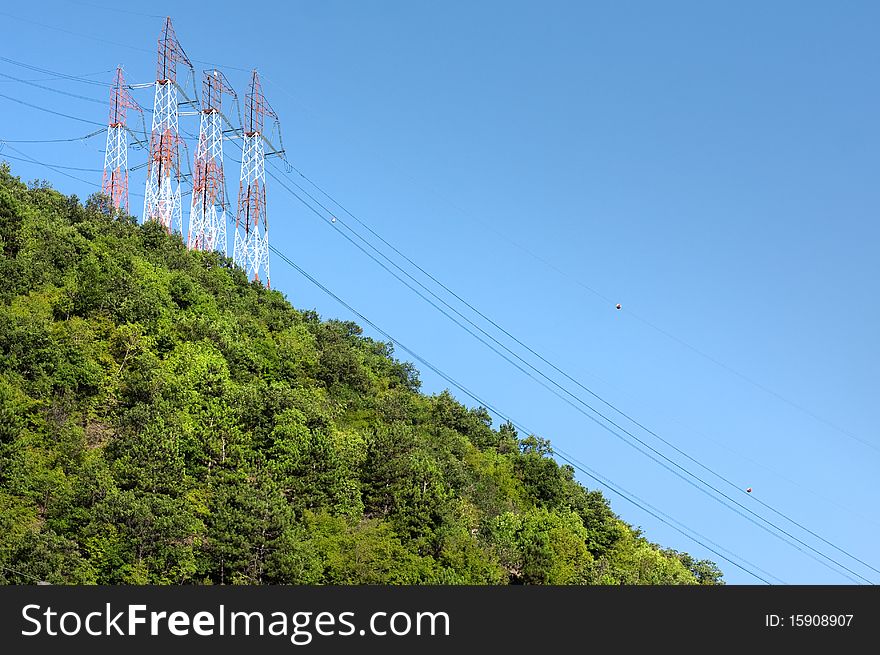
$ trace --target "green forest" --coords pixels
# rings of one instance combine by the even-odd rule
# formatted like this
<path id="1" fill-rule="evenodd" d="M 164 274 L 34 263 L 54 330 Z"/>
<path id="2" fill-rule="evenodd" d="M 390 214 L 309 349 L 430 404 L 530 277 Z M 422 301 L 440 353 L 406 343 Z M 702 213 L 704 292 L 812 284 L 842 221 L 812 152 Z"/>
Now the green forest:
<path id="1" fill-rule="evenodd" d="M 317 584 L 722 584 L 722 573 L 714 563 L 656 545 L 614 513 L 604 495 L 575 481 L 573 468 L 557 464 L 547 439 L 518 433 L 509 425 L 494 426 L 486 409 L 465 407 L 448 392 L 421 394 L 417 369 L 394 357 L 392 345 L 366 337 L 355 323 L 322 318 L 314 311 L 294 308 L 282 293 L 252 282 L 222 254 L 188 251 L 180 237 L 115 211 L 97 194 L 84 203 L 41 182 L 23 183 L 0 163 L 0 582 L 7 584 Z"/>

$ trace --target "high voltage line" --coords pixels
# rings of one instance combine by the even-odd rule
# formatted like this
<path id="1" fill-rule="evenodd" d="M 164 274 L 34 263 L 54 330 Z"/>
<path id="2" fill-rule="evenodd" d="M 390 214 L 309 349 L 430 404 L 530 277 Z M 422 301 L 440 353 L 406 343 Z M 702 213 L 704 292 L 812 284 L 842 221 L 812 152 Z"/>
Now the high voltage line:
<path id="1" fill-rule="evenodd" d="M 560 373 L 572 382 L 594 396 L 593 392 L 579 382 L 537 353 L 448 287 L 371 228 L 366 222 L 361 220 L 324 189 L 295 166 L 288 166 L 327 199 L 397 254 L 435 283 L 527 350 Z M 673 418 L 678 423 L 691 432 L 695 432 L 744 459 L 771 472 L 776 476 L 806 490 L 813 495 L 854 514 L 863 519 L 879 525 L 875 520 L 825 497 L 811 489 L 748 457 L 730 448 L 725 444 L 716 440 L 693 428 L 689 428 Z M 805 409 L 801 408 L 809 415 L 851 436 L 856 440 L 876 450 L 876 446 L 834 425 Z M 731 368 L 731 372 L 751 383 L 778 397 L 782 400 L 796 407 L 800 406 L 741 374 Z M 666 442 L 654 432 L 627 414 L 619 413 L 660 440 Z M 837 547 L 801 524 L 788 518 L 783 517 L 836 549 Z M 594 289 L 579 282 L 575 277 L 572 280 L 611 304 L 612 300 Z M 699 354 L 712 360 L 711 356 L 702 352 L 671 334 L 666 334 L 671 338 L 690 348 Z M 628 313 L 644 323 L 657 330 L 665 333 L 663 329 L 651 323 L 647 320 L 629 311 Z M 337 220 L 333 212 L 325 207 L 299 185 L 293 182 L 299 188 Z M 544 261 L 539 257 L 513 241 L 507 239 L 510 243 L 524 250 L 537 259 Z M 756 502 L 779 514 L 776 510 L 758 498 L 754 497 Z M 551 262 L 544 262 L 565 276 L 564 271 L 555 267 Z M 855 560 L 880 573 L 877 569 L 854 557 Z M 739 486 L 725 479 L 727 483 L 739 490 Z M 596 396 L 604 404 L 611 406 L 602 398 Z M 723 362 L 715 361 L 721 366 L 728 368 Z"/>
<path id="2" fill-rule="evenodd" d="M 0 11 L 0 15 L 22 22 L 31 24 L 43 28 L 64 33 L 94 41 L 141 52 L 155 54 L 155 50 L 140 47 L 125 43 L 114 41 L 68 29 L 50 25 L 29 19 L 23 18 L 7 12 Z M 250 72 L 250 69 L 227 65 L 220 65 L 220 63 L 203 60 L 193 59 L 192 62 L 214 67 L 240 71 L 241 72 Z M 163 20 L 166 16 L 157 16 Z M 104 85 L 109 87 L 109 83 Z"/>
<path id="3" fill-rule="evenodd" d="M 466 387 L 423 358 L 417 353 L 392 336 L 321 283 L 274 246 L 269 245 L 271 251 L 305 278 L 391 342 L 449 383 L 464 393 L 481 406 L 485 407 L 526 435 L 535 433 L 524 428 L 504 413 L 495 408 Z M 559 454 L 561 458 L 597 482 L 678 532 L 764 583 L 770 584 L 768 580 L 727 557 L 699 539 L 709 540 L 683 524 L 656 509 L 603 476 L 589 469 L 560 449 L 554 448 L 554 452 Z M 724 550 L 753 568 L 778 581 L 782 581 L 730 551 Z M 673 523 L 682 526 L 684 530 L 677 527 Z"/>
<path id="4" fill-rule="evenodd" d="M 699 486 L 634 444 L 582 409 L 535 377 L 455 319 L 342 232 L 340 234 L 395 278 L 463 329 L 519 370 L 615 436 L 675 475 L 687 482 L 717 502 L 823 565 L 855 582 L 853 578 L 833 568 L 825 562 L 815 557 L 813 553 L 833 563 L 867 583 L 871 581 L 848 567 L 838 562 L 742 504 L 671 459 L 589 405 L 527 362 L 473 323 L 352 231 L 360 239 L 429 293 L 489 338 L 539 374 L 560 390 L 586 407 L 603 419 L 673 466 L 699 482 L 703 487 Z M 876 568 L 838 546 L 766 503 L 760 502 L 763 506 L 847 556 L 874 571 L 880 573 Z M 706 466 L 630 417 L 629 419 L 687 458 L 732 486 L 739 488 L 727 478 Z M 317 210 L 270 172 L 270 176 L 319 217 L 324 218 Z M 715 496 L 709 490 L 713 491 L 747 512 L 749 517 Z M 787 536 L 811 551 L 807 552 L 789 541 L 783 535 Z M 294 183 L 302 191 L 314 201 L 314 197 Z M 334 215 L 331 224 L 342 223 Z M 628 417 L 609 403 L 605 403 L 622 415 Z M 766 526 L 756 522 L 752 516 L 762 521 Z M 773 532 L 767 526 L 774 528 L 778 532 Z M 327 211 L 326 206 L 316 203 Z"/>
<path id="5" fill-rule="evenodd" d="M 618 439 L 625 443 L 728 509 L 819 563 L 853 582 L 857 582 L 854 578 L 832 567 L 830 562 L 867 583 L 873 584 L 870 580 L 805 542 L 749 508 L 653 447 L 600 412 L 537 369 L 538 374 L 545 378 L 554 386 L 583 406 L 579 406 L 546 383 L 541 381 L 468 328 L 460 323 L 448 313 L 404 280 L 348 236 L 341 232 L 339 233 L 381 267 L 425 301 L 512 365 Z M 309 205 L 304 199 L 289 188 L 275 175 L 269 173 L 272 178 L 320 217 L 320 212 Z M 613 429 L 608 424 L 625 434 L 666 462 L 662 462 Z M 865 563 L 841 548 L 831 544 L 836 549 L 860 563 Z M 726 499 L 746 512 L 746 515 L 721 499 Z M 774 511 L 794 524 L 800 525 L 778 511 Z M 723 476 L 703 466 L 717 477 L 726 480 Z M 586 412 L 584 406 L 606 422 Z M 513 353 L 515 357 L 531 368 L 532 366 Z M 797 544 L 803 546 L 812 552 L 807 552 Z M 828 561 L 818 559 L 816 555 Z M 872 566 L 864 564 L 876 571 Z M 820 538 L 827 543 L 832 543 Z"/>
<path id="6" fill-rule="evenodd" d="M 89 79 L 88 77 L 68 74 L 50 70 L 3 56 L 0 56 L 0 61 L 8 63 L 23 68 L 44 74 L 73 81 L 109 88 L 112 84 L 102 81 Z M 0 12 L 0 15 L 7 15 L 3 12 Z"/>
<path id="7" fill-rule="evenodd" d="M 63 165 L 43 163 L 23 156 L 17 157 L 6 154 L 5 153 L 4 158 L 33 163 L 38 163 L 41 165 L 57 170 L 70 170 L 82 172 L 92 172 L 101 173 L 103 169 L 93 168 L 75 167 Z M 0 145 L 7 142 L 0 139 Z"/>
<path id="8" fill-rule="evenodd" d="M 128 9 L 124 9 L 113 6 L 100 5 L 95 3 L 86 2 L 77 0 L 70 0 L 73 2 L 80 5 L 93 7 L 101 10 L 102 11 L 114 11 L 138 16 L 151 18 L 164 19 L 165 16 L 140 12 Z"/>
<path id="9" fill-rule="evenodd" d="M 553 447 L 553 453 L 590 478 L 619 496 L 647 512 L 665 524 L 687 537 L 695 541 L 720 557 L 733 564 L 742 570 L 746 570 L 704 543 L 685 533 L 663 520 L 661 516 L 689 531 L 701 539 L 729 554 L 740 559 L 759 572 L 781 584 L 788 584 L 779 578 L 720 545 L 681 523 L 677 520 L 653 506 L 638 496 L 624 489 L 606 477 L 592 469 L 561 449 Z M 751 571 L 746 571 L 764 582 L 770 584 L 767 580 Z M 514 426 L 520 429 L 517 424 L 513 422 Z"/>
<path id="10" fill-rule="evenodd" d="M 631 317 L 663 336 L 675 342 L 759 390 L 769 395 L 833 430 L 880 453 L 880 444 L 873 443 L 819 414 L 807 407 L 769 387 L 658 325 L 627 307 L 622 307 L 623 314 Z M 505 241 L 541 263 L 556 273 L 610 305 L 614 305 L 615 301 L 569 272 L 562 269 L 552 262 L 514 240 L 508 235 L 494 227 L 486 221 L 462 208 L 442 193 L 437 194 L 446 197 L 447 202 L 466 217 L 484 226 Z M 333 199 L 320 187 L 294 167 L 294 170 L 355 220 L 361 222 L 343 206 Z M 300 104 L 300 100 L 282 87 L 277 88 Z M 308 112 L 314 114 L 308 107 L 303 105 Z M 412 181 L 417 181 L 407 174 Z"/>
<path id="11" fill-rule="evenodd" d="M 612 425 L 634 439 L 640 444 L 686 474 L 698 481 L 703 487 L 699 486 L 629 441 L 600 421 L 578 407 L 529 373 L 506 356 L 455 319 L 368 252 L 344 233 L 339 233 L 390 274 L 431 305 L 474 337 L 529 377 L 543 386 L 615 436 L 637 450 L 713 499 L 770 534 L 775 536 L 823 565 L 855 582 L 853 578 L 833 568 L 825 562 L 816 558 L 811 552 L 833 563 L 867 583 L 872 582 L 868 579 L 808 544 L 772 522 L 743 505 L 651 446 L 589 405 L 527 362 L 476 325 L 389 259 L 361 237 L 352 231 L 362 241 L 429 293 L 489 338 L 539 374 L 560 390 L 573 398 Z M 840 552 L 876 572 L 880 573 L 877 569 L 809 529 L 762 501 L 763 505 L 778 515 L 811 534 Z M 646 428 L 635 420 L 629 419 L 692 461 L 729 484 L 736 487 L 730 480 L 704 465 Z M 324 218 L 315 208 L 311 206 L 300 196 L 289 188 L 275 175 L 270 172 L 271 177 L 319 217 Z M 708 488 L 747 512 L 751 516 L 747 516 L 713 495 Z M 294 184 L 325 211 L 330 212 L 310 194 L 295 183 Z M 811 551 L 807 552 L 785 539 L 782 535 L 787 536 Z M 331 214 L 333 227 L 342 222 Z M 605 403 L 623 415 L 629 417 L 618 410 L 613 405 Z M 759 519 L 766 525 L 758 524 L 752 517 Z M 767 527 L 769 525 L 779 532 L 774 532 Z M 406 258 L 415 265 L 418 265 Z"/>
<path id="12" fill-rule="evenodd" d="M 89 138 L 105 133 L 107 128 L 103 128 L 79 137 L 52 139 L 41 139 L 19 140 L 2 139 L 2 143 L 25 143 L 29 144 L 40 143 L 64 143 L 69 142 L 84 141 Z"/>
<path id="13" fill-rule="evenodd" d="M 27 79 L 20 80 L 23 82 L 28 83 L 35 83 L 53 81 L 65 81 L 69 79 L 66 77 L 55 75 L 50 75 L 52 76 Z M 101 75 L 107 75 L 113 72 L 113 69 L 109 69 L 105 70 L 89 73 L 84 73 L 79 76 L 85 79 Z"/>
<path id="14" fill-rule="evenodd" d="M 719 367 L 743 381 L 837 432 L 880 453 L 880 446 L 865 439 L 790 398 L 765 385 L 735 368 L 635 312 L 629 307 L 621 308 L 624 314 L 632 317 L 644 325 Z M 547 259 L 537 254 L 527 247 L 510 238 L 507 234 L 497 229 L 490 224 L 459 206 L 442 193 L 437 194 L 446 197 L 447 202 L 461 213 L 470 219 L 481 224 L 507 242 L 571 282 L 612 306 L 616 302 L 595 288 L 590 286 L 574 275 L 565 271 Z M 302 104 L 298 97 L 278 85 L 278 90 L 284 93 L 302 106 L 309 113 L 316 115 L 310 108 Z M 294 167 L 299 174 L 323 194 L 328 194 Z M 328 195 L 327 197 L 341 208 L 343 212 L 349 214 L 348 210 Z M 412 181 L 417 181 L 407 174 Z"/>
<path id="15" fill-rule="evenodd" d="M 622 307 L 622 313 L 633 318 L 644 325 L 724 370 L 741 380 L 833 430 L 880 453 L 880 445 L 871 442 L 836 423 L 826 418 L 800 403 L 758 381 L 732 366 L 674 334 L 628 307 Z M 480 217 L 462 208 L 443 193 L 435 190 L 437 194 L 443 196 L 450 205 L 469 219 L 482 225 L 505 241 L 565 279 L 610 305 L 614 305 L 616 301 L 569 272 L 564 270 L 551 261 L 518 242 Z M 327 195 L 324 190 L 303 174 L 306 180 L 322 193 Z M 347 214 L 348 210 L 336 201 L 329 198 Z"/>
<path id="16" fill-rule="evenodd" d="M 326 207 L 300 186 L 293 182 L 297 187 L 326 212 L 331 215 L 332 221 L 338 232 L 388 272 L 449 318 L 471 334 L 485 345 L 504 358 L 513 365 L 530 377 L 552 391 L 549 387 L 530 374 L 464 326 L 410 285 L 343 232 L 334 224 L 338 222 L 379 255 L 454 312 L 508 352 L 543 377 L 560 390 L 605 420 L 633 438 L 640 443 L 679 469 L 714 491 L 781 532 L 788 535 L 814 552 L 867 582 L 870 581 L 821 552 L 806 544 L 768 520 L 742 505 L 685 468 L 667 457 L 638 438 L 598 411 L 541 371 L 532 365 L 470 320 L 407 272 L 350 227 L 337 219 Z M 384 244 L 389 247 L 441 287 L 509 337 L 559 373 L 573 382 L 621 415 L 662 441 L 677 452 L 726 482 L 736 487 L 733 483 L 688 455 L 631 417 L 616 408 L 613 404 L 609 403 L 578 382 L 535 351 L 517 339 L 503 328 L 440 282 L 412 260 L 402 253 L 340 205 L 328 195 L 329 199 L 340 207 L 357 222 L 363 226 Z M 765 503 L 761 502 L 762 505 L 826 543 L 845 555 L 875 571 L 879 571 L 846 551 L 838 547 Z M 770 533 L 796 548 L 796 546 L 787 541 L 779 535 L 770 531 L 725 503 L 704 489 L 697 487 L 721 504 L 758 525 Z M 602 427 L 649 457 L 645 452 L 609 428 L 593 416 L 576 407 L 580 411 Z M 272 177 L 320 217 L 324 218 L 315 208 L 279 180 L 277 176 L 269 172 Z M 23 102 L 7 96 L 2 96 L 31 107 L 52 113 L 58 113 L 38 106 Z M 655 459 L 650 458 L 674 473 L 671 469 Z M 680 477 L 696 487 L 693 482 L 676 473 Z M 59 115 L 77 120 L 84 120 L 63 114 Z M 323 194 L 328 194 L 315 185 Z M 85 181 L 73 176 L 68 176 L 78 180 Z M 34 163 L 42 163 L 31 158 Z M 43 69 L 39 69 L 43 72 L 52 73 Z M 574 407 L 570 400 L 565 400 Z M 815 560 L 826 565 L 821 560 Z M 558 392 L 553 392 L 560 397 Z M 49 165 L 50 168 L 58 169 Z"/>
<path id="17" fill-rule="evenodd" d="M 0 97 L 22 105 L 26 106 L 48 113 L 63 117 L 68 119 L 99 126 L 104 127 L 103 123 L 87 119 L 78 118 L 68 114 L 44 108 L 18 99 L 4 94 L 0 94 Z"/>
<path id="18" fill-rule="evenodd" d="M 24 160 L 53 170 L 67 177 L 90 185 L 94 185 L 92 182 L 66 172 L 60 168 L 43 162 L 31 157 L 17 148 L 10 145 L 8 147 L 21 155 Z"/>
<path id="19" fill-rule="evenodd" d="M 2 154 L 2 146 L 15 142 L 0 139 L 0 158 L 6 158 L 15 159 L 28 162 L 51 169 L 67 177 L 84 183 L 91 186 L 101 187 L 93 182 L 68 173 L 62 169 L 68 167 L 61 167 L 46 163 L 33 157 L 11 145 L 7 146 L 22 157 L 13 157 L 7 154 Z M 86 169 L 92 172 L 100 172 L 100 169 Z M 143 164 L 136 167 L 137 168 L 142 167 Z M 141 194 L 133 194 L 141 197 Z M 73 169 L 76 170 L 83 170 L 81 169 Z"/>
<path id="20" fill-rule="evenodd" d="M 346 209 L 328 194 L 322 191 L 326 196 L 374 236 L 422 273 L 428 278 L 535 357 L 587 393 L 690 461 L 723 481 L 731 487 L 740 490 L 739 486 L 727 477 L 710 468 L 633 417 L 605 399 L 537 352 L 451 289 L 390 243 Z M 342 221 L 336 217 L 333 223 L 338 223 L 353 233 L 360 240 L 445 306 L 506 351 L 568 395 L 576 399 L 574 395 L 466 317 L 357 234 Z M 840 552 L 879 574 L 880 570 L 837 546 L 820 535 L 756 497 L 753 497 L 755 501 L 775 514 L 795 525 Z M 591 406 L 578 399 L 585 406 L 632 437 L 636 437 L 597 411 Z M 333 213 L 301 187 L 296 185 L 332 217 Z M 666 457 L 651 448 L 651 450 L 669 461 Z M 297 171 L 304 178 L 303 174 Z"/>
<path id="21" fill-rule="evenodd" d="M 19 78 L 0 72 L 0 76 L 14 81 L 45 90 L 82 100 L 103 105 L 107 104 L 105 102 L 97 99 L 54 88 L 31 81 Z"/>

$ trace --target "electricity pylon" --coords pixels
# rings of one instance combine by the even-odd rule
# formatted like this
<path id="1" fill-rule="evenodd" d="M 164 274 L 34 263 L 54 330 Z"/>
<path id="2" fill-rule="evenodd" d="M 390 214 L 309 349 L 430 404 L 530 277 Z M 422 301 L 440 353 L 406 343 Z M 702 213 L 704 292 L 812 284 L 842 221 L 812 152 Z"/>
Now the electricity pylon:
<path id="1" fill-rule="evenodd" d="M 264 120 L 267 115 L 274 118 L 277 126 L 278 117 L 263 95 L 258 73 L 255 69 L 252 74 L 250 89 L 246 97 L 240 184 L 237 207 L 233 257 L 234 262 L 243 268 L 253 280 L 261 280 L 261 274 L 265 276 L 266 286 L 270 287 L 268 225 L 266 206 L 265 163 L 265 143 L 275 150 L 264 134 Z"/>
<path id="2" fill-rule="evenodd" d="M 176 78 L 176 63 L 182 63 L 192 69 L 192 65 L 176 37 L 169 17 L 166 21 L 158 42 L 158 57 L 147 180 L 144 205 L 143 221 L 156 221 L 163 225 L 168 233 L 176 231 L 182 232 L 182 217 L 180 191 L 180 168 L 179 145 L 181 141 L 178 130 L 178 88 Z"/>
<path id="3" fill-rule="evenodd" d="M 191 249 L 209 251 L 217 250 L 228 255 L 226 216 L 227 203 L 223 163 L 222 94 L 227 93 L 238 98 L 222 73 L 217 70 L 204 71 L 199 139 L 194 160 L 193 179 L 193 191 L 189 224 L 188 245 Z"/>
<path id="4" fill-rule="evenodd" d="M 129 209 L 128 196 L 128 151 L 126 117 L 126 109 L 142 110 L 132 97 L 125 83 L 122 66 L 117 66 L 113 85 L 110 90 L 110 106 L 102 183 L 102 193 L 110 199 L 113 206 L 127 213 Z"/>

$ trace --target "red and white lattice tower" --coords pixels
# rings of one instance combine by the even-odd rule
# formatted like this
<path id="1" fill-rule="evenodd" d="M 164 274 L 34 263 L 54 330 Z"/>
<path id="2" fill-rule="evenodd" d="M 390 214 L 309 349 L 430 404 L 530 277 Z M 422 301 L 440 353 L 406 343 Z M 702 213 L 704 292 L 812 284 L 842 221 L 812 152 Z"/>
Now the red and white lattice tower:
<path id="1" fill-rule="evenodd" d="M 193 191 L 189 224 L 188 245 L 191 249 L 209 251 L 220 250 L 224 255 L 228 254 L 226 227 L 226 193 L 223 166 L 223 138 L 221 105 L 223 92 L 237 97 L 222 72 L 216 70 L 204 71 L 202 105 L 198 145 L 194 159 L 193 180 Z"/>
<path id="2" fill-rule="evenodd" d="M 169 17 L 166 21 L 158 42 L 158 61 L 150 144 L 150 150 L 143 217 L 144 221 L 158 221 L 170 233 L 175 230 L 182 232 L 182 217 L 180 191 L 180 175 L 178 117 L 178 89 L 176 79 L 176 63 L 182 63 L 192 69 L 192 65 L 177 40 Z"/>
<path id="3" fill-rule="evenodd" d="M 126 125 L 126 110 L 130 108 L 142 111 L 140 107 L 133 99 L 125 83 L 122 67 L 118 65 L 113 85 L 110 90 L 110 106 L 102 184 L 102 193 L 109 198 L 115 208 L 128 212 L 128 149 Z"/>
<path id="4" fill-rule="evenodd" d="M 238 198 L 233 258 L 234 262 L 243 268 L 253 280 L 261 280 L 261 272 L 265 275 L 266 285 L 270 287 L 268 225 L 266 207 L 265 158 L 263 128 L 265 116 L 277 117 L 263 95 L 257 71 L 253 71 L 250 89 L 246 97 L 245 118 L 239 194 Z"/>

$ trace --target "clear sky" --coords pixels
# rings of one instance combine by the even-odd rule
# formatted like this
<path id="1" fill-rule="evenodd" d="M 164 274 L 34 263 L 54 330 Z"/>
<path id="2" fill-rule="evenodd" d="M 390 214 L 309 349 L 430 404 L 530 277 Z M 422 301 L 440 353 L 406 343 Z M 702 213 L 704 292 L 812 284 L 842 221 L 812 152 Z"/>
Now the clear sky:
<path id="1" fill-rule="evenodd" d="M 167 12 L 189 57 L 220 65 L 243 95 L 250 67 L 265 75 L 265 93 L 279 115 L 290 161 L 398 248 L 533 348 L 672 443 L 739 485 L 733 490 L 642 432 L 639 436 L 797 536 L 877 583 L 880 577 L 760 506 L 764 502 L 880 569 L 877 477 L 880 453 L 843 433 L 880 447 L 878 394 L 880 145 L 880 5 L 872 2 L 463 2 L 151 2 L 103 10 L 101 2 L 14 3 L 0 9 L 1 56 L 49 69 L 110 82 L 115 64 L 122 63 L 132 84 L 154 80 L 156 39 Z M 387 331 L 507 413 L 658 508 L 788 583 L 848 583 L 847 579 L 755 527 L 617 440 L 482 346 L 369 260 L 269 179 L 270 232 L 272 243 Z M 0 99 L 0 139 L 68 138 L 99 129 Z M 105 124 L 107 107 L 0 78 L 0 93 Z M 352 317 L 275 257 L 271 280 L 299 308 L 316 308 L 324 317 Z M 14 145 L 44 162 L 100 169 L 103 139 L 83 143 Z M 718 557 L 610 493 L 615 511 L 658 543 L 714 559 Z M 0 61 L 0 72 L 104 101 L 106 88 L 62 80 Z M 94 188 L 35 165 L 12 161 L 22 178 L 47 178 L 65 192 L 87 196 Z M 683 342 L 822 418 L 816 419 L 686 347 Z M 731 584 L 756 581 L 734 567 L 719 561 Z M 424 392 L 438 392 L 446 386 L 437 376 L 422 370 Z M 131 191 L 143 194 L 144 170 L 132 174 Z M 233 205 L 238 170 L 226 161 Z M 152 106 L 151 90 L 134 91 L 141 104 Z M 68 171 L 100 184 L 100 172 Z M 182 117 L 184 128 L 197 132 L 197 117 Z M 144 151 L 130 152 L 131 166 L 146 160 Z"/>

